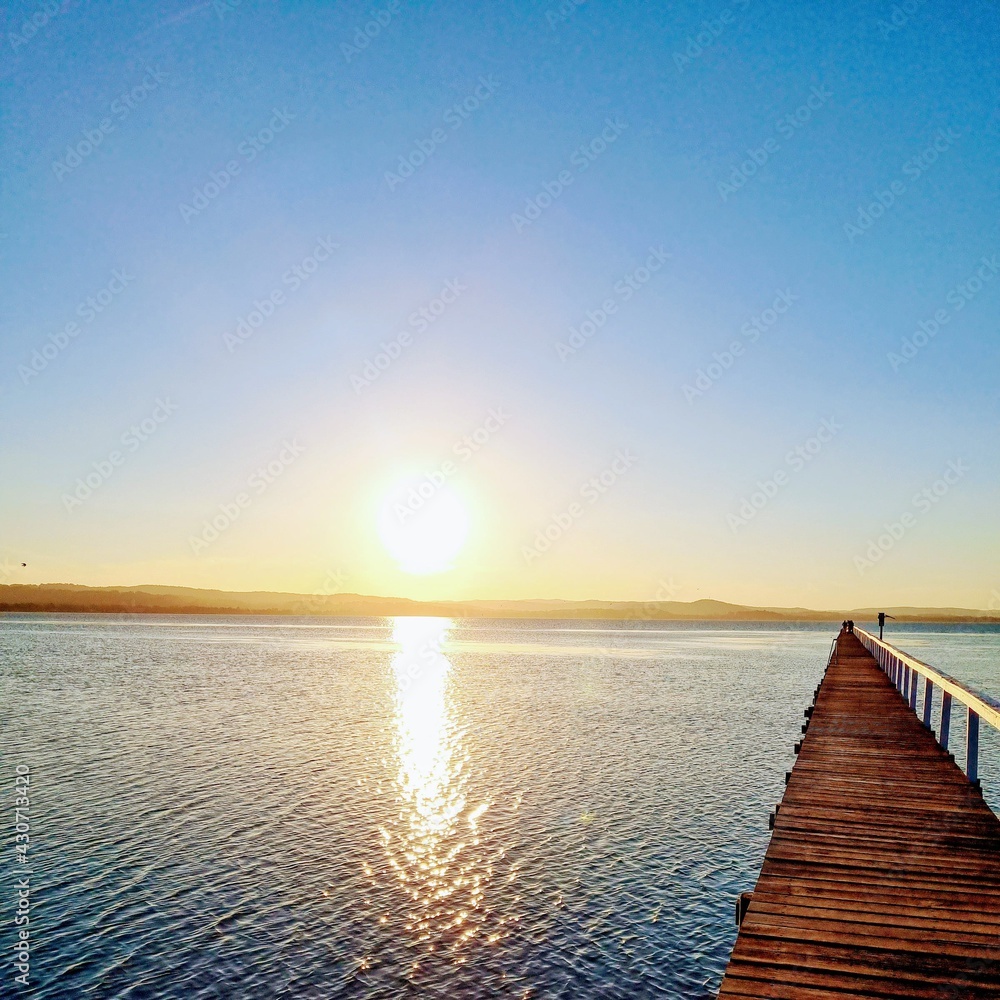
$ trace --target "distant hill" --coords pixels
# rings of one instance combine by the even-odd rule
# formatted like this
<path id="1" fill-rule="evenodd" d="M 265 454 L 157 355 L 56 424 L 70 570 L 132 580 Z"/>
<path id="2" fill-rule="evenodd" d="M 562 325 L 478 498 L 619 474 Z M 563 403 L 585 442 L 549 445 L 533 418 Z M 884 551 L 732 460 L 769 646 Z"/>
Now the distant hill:
<path id="1" fill-rule="evenodd" d="M 315 595 L 263 592 L 230 592 L 166 586 L 95 587 L 67 584 L 19 585 L 0 586 L 0 612 L 138 613 L 157 614 L 299 615 L 351 617 L 411 615 L 488 618 L 533 618 L 639 620 L 762 621 L 838 621 L 851 617 L 860 623 L 873 621 L 880 609 L 901 621 L 974 622 L 1000 622 L 1000 613 L 958 608 L 874 608 L 831 610 L 742 606 L 713 600 L 636 602 L 540 600 L 433 602 L 352 594 Z"/>

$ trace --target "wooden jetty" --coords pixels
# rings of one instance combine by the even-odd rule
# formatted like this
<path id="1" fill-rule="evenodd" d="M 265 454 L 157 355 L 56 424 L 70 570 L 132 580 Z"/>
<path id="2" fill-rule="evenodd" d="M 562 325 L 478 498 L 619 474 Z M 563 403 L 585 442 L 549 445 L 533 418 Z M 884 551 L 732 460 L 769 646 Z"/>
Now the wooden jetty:
<path id="1" fill-rule="evenodd" d="M 828 666 L 814 701 L 782 802 L 772 816 L 773 833 L 756 888 L 738 904 L 739 933 L 718 997 L 820 1000 L 852 998 L 1000 998 L 1000 822 L 984 802 L 977 782 L 979 719 L 1000 728 L 1000 705 L 861 629 L 836 638 Z M 948 751 L 952 703 L 957 700 L 967 707 L 966 774 Z M 940 744 L 929 724 L 935 704 L 941 707 Z M 917 714 L 919 680 L 923 681 L 923 710 Z"/>

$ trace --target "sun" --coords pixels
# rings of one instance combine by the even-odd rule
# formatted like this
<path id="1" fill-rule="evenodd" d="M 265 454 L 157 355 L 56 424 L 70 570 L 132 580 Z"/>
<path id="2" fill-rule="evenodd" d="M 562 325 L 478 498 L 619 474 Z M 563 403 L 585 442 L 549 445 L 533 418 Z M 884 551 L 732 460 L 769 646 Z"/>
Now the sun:
<path id="1" fill-rule="evenodd" d="M 418 575 L 426 575 L 444 572 L 453 568 L 455 559 L 465 543 L 469 528 L 469 518 L 464 503 L 450 487 L 436 484 L 427 478 L 408 482 L 391 491 L 382 503 L 378 520 L 378 533 L 385 548 L 396 561 L 403 572 Z"/>

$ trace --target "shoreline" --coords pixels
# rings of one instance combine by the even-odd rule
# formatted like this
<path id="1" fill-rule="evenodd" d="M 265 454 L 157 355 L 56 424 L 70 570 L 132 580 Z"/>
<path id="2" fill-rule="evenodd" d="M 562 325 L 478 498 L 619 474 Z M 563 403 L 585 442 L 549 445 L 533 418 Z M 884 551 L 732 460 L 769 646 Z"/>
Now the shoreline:
<path id="1" fill-rule="evenodd" d="M 821 610 L 812 608 L 747 605 L 705 598 L 692 601 L 664 600 L 639 601 L 535 599 L 462 600 L 446 599 L 426 600 L 342 592 L 307 594 L 271 591 L 233 591 L 153 585 L 94 587 L 64 583 L 47 584 L 0 584 L 0 613 L 204 615 L 354 618 L 412 616 L 504 620 L 676 621 L 733 622 L 811 622 L 874 621 L 881 610 L 898 623 L 949 623 L 1000 624 L 1000 610 L 959 607 L 924 607 L 908 605 Z"/>
<path id="2" fill-rule="evenodd" d="M 624 622 L 628 623 L 657 622 L 721 624 L 753 623 L 768 624 L 831 624 L 843 620 L 848 613 L 839 614 L 818 612 L 813 615 L 761 615 L 697 616 L 677 614 L 654 614 L 638 615 L 585 612 L 487 612 L 430 605 L 425 608 L 376 611 L 367 610 L 313 611 L 268 608 L 250 609 L 214 607 L 132 606 L 124 605 L 96 606 L 0 603 L 0 615 L 40 614 L 109 615 L 193 617 L 197 616 L 355 619 L 362 618 L 429 617 L 492 621 L 559 621 Z M 897 616 L 894 624 L 967 624 L 1000 625 L 1000 616 L 967 616 L 925 615 L 921 616 Z"/>

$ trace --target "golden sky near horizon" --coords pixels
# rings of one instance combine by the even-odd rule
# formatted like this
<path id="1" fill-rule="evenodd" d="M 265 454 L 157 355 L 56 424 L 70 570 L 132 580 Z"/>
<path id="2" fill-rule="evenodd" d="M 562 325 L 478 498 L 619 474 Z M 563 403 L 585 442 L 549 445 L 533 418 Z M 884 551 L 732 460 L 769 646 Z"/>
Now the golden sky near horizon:
<path id="1" fill-rule="evenodd" d="M 824 609 L 881 605 L 951 606 L 987 609 L 1000 605 L 971 532 L 965 538 L 952 527 L 954 542 L 945 549 L 918 517 L 891 520 L 854 550 L 800 522 L 793 511 L 768 510 L 772 497 L 750 494 L 747 524 L 721 525 L 691 518 L 685 527 L 677 513 L 655 518 L 636 515 L 635 506 L 650 485 L 639 457 L 622 448 L 560 504 L 540 507 L 532 520 L 511 503 L 516 490 L 499 497 L 495 487 L 506 479 L 502 460 L 488 475 L 475 476 L 451 461 L 425 472 L 401 467 L 397 474 L 373 477 L 345 511 L 326 517 L 314 501 L 320 483 L 304 460 L 309 449 L 281 448 L 269 467 L 189 530 L 183 548 L 174 544 L 154 558 L 122 559 L 128 544 L 120 539 L 116 561 L 103 562 L 93 546 L 80 560 L 60 559 L 26 546 L 23 552 L 8 551 L 4 583 L 66 582 L 105 586 L 155 584 L 226 590 L 263 590 L 314 593 L 344 592 L 423 599 L 514 599 L 537 598 L 688 601 L 709 598 L 744 604 Z M 957 572 L 962 560 L 982 562 L 981 580 Z M 786 544 L 775 544 L 783 530 Z"/>

